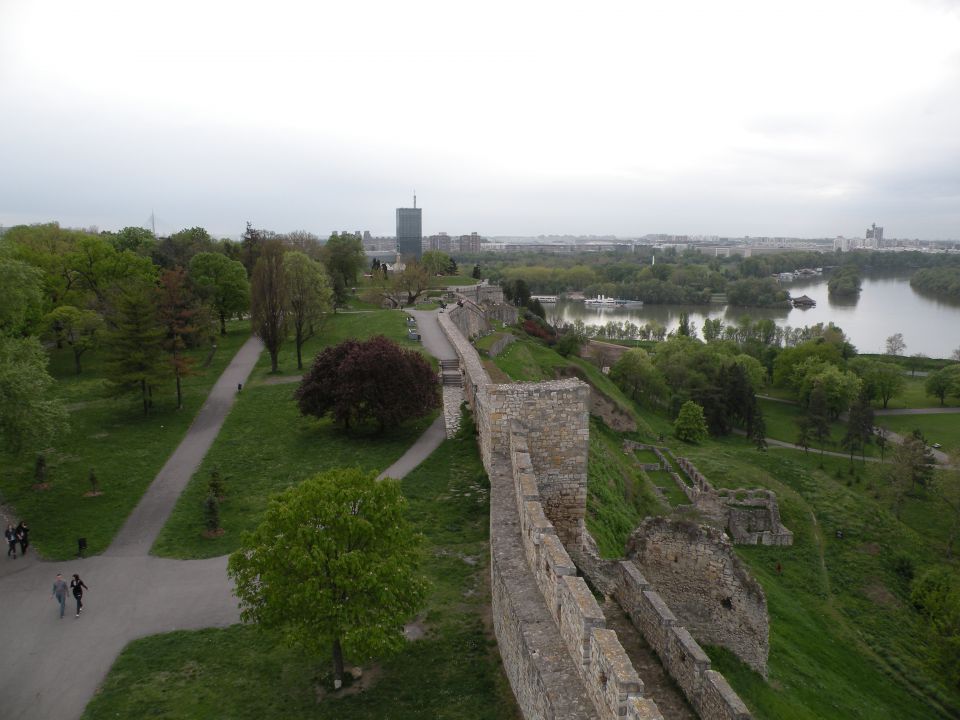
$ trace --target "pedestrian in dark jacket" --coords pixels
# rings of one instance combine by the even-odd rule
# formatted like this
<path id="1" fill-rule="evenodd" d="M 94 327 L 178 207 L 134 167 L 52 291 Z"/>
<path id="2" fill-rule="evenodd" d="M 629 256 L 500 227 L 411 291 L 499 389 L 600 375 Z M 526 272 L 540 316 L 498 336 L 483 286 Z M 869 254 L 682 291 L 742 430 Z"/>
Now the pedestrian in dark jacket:
<path id="1" fill-rule="evenodd" d="M 79 617 L 82 611 L 83 604 L 82 599 L 83 591 L 88 588 L 80 578 L 78 574 L 75 573 L 70 583 L 71 590 L 76 602 L 76 617 Z"/>
<path id="2" fill-rule="evenodd" d="M 65 603 L 68 585 L 63 579 L 62 574 L 58 573 L 53 584 L 52 591 L 52 597 L 58 601 L 61 619 L 63 618 L 65 609 Z"/>
<path id="3" fill-rule="evenodd" d="M 17 534 L 20 545 L 22 555 L 25 555 L 28 547 L 29 547 L 29 527 L 25 522 L 21 521 L 18 525 L 16 529 Z"/>
<path id="4" fill-rule="evenodd" d="M 18 538 L 14 527 L 11 523 L 5 531 L 4 536 L 8 543 L 8 557 L 12 556 L 14 559 L 17 557 L 16 548 Z"/>

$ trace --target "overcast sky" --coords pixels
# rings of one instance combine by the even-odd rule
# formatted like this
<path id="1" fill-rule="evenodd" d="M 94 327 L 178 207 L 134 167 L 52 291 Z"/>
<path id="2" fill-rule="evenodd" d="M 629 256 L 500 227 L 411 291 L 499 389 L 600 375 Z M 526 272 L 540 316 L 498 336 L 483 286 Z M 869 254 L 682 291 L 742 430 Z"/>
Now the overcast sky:
<path id="1" fill-rule="evenodd" d="M 857 236 L 873 221 L 895 237 L 960 238 L 960 4 L 957 0 L 753 2 L 659 2 L 405 1 L 293 2 L 0 0 L 0 224 L 49 221 L 106 229 L 146 224 L 153 209 L 160 233 L 201 224 L 217 235 L 237 235 L 247 221 L 276 231 L 358 229 L 393 235 L 395 206 L 408 206 L 415 187 L 426 233 L 479 231 L 483 235 L 566 233 Z"/>

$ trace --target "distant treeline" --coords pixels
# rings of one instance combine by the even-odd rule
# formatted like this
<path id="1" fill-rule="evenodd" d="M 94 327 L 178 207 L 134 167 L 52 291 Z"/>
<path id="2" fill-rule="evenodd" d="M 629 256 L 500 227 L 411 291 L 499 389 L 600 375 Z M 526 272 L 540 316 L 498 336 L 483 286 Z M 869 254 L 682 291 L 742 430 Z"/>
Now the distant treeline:
<path id="1" fill-rule="evenodd" d="M 960 265 L 955 266 L 944 266 L 922 269 L 913 274 L 910 280 L 911 287 L 918 291 L 935 295 L 953 301 L 960 302 Z"/>

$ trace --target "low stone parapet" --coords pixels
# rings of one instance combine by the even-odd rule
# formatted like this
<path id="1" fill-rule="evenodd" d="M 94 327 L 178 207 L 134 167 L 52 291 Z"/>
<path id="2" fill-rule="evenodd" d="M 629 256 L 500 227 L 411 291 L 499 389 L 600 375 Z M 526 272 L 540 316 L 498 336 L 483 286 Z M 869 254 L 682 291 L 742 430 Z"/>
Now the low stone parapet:
<path id="1" fill-rule="evenodd" d="M 657 653 L 669 675 L 674 679 L 702 720 L 750 720 L 751 716 L 743 702 L 730 687 L 721 674 L 711 669 L 710 660 L 700 646 L 678 620 L 661 596 L 651 589 L 651 585 L 632 561 L 621 561 L 619 565 L 619 581 L 616 598 L 635 626 Z"/>

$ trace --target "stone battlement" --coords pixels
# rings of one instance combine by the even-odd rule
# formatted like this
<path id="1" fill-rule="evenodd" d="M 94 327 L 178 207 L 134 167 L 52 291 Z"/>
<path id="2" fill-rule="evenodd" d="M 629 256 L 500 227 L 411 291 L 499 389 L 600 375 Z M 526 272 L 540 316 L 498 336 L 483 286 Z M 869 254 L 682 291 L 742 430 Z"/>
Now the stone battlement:
<path id="1" fill-rule="evenodd" d="M 491 482 L 490 532 L 493 623 L 504 667 L 524 718 L 595 718 L 603 720 L 663 720 L 657 705 L 644 695 L 644 685 L 614 631 L 607 628 L 602 610 L 566 548 L 578 553 L 592 540 L 584 528 L 589 440 L 589 386 L 577 379 L 532 383 L 493 384 L 464 332 L 457 310 L 439 315 L 440 326 L 454 347 L 464 372 L 465 395 L 474 415 L 481 455 Z M 610 586 L 615 586 L 614 594 L 653 647 L 704 720 L 749 720 L 747 709 L 718 673 L 711 670 L 709 659 L 633 564 L 597 561 L 612 568 Z M 635 584 L 620 580 L 619 566 L 631 566 Z M 634 591 L 642 585 L 641 598 Z"/>

